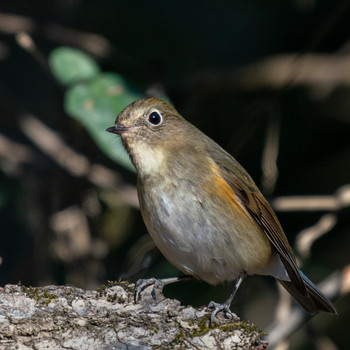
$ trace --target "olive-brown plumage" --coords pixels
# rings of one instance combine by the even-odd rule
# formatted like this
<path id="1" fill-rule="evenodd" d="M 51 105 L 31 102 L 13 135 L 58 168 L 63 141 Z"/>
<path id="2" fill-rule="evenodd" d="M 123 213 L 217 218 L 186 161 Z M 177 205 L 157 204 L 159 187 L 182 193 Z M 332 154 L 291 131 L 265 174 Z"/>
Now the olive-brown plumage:
<path id="1" fill-rule="evenodd" d="M 237 161 L 212 140 L 179 115 L 173 107 L 158 99 L 151 98 L 136 101 L 127 107 L 119 114 L 115 126 L 107 130 L 121 135 L 123 144 L 129 154 L 137 172 L 137 186 L 141 212 L 148 230 L 156 245 L 167 259 L 184 273 L 213 284 L 240 279 L 247 274 L 261 274 L 274 276 L 296 299 L 308 312 L 314 313 L 320 310 L 336 313 L 334 306 L 298 268 L 293 252 L 274 212 L 249 175 Z"/>

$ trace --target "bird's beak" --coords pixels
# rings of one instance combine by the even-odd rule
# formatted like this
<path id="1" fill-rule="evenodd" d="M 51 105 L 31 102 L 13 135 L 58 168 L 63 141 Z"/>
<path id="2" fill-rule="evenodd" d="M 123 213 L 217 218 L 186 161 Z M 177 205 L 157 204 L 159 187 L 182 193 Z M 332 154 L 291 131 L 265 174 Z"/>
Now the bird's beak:
<path id="1" fill-rule="evenodd" d="M 131 127 L 127 127 L 122 125 L 115 125 L 106 129 L 107 132 L 113 133 L 121 135 L 123 133 L 129 130 L 130 128 Z"/>

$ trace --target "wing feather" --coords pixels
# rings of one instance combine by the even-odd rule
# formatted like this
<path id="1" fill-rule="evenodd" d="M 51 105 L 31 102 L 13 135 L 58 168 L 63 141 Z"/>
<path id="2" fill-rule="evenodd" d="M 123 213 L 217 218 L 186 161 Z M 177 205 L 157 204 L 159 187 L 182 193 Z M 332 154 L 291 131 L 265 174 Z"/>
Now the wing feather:
<path id="1" fill-rule="evenodd" d="M 239 200 L 241 206 L 246 211 L 269 240 L 276 250 L 280 257 L 294 286 L 298 289 L 301 294 L 308 295 L 307 290 L 296 262 L 295 256 L 276 215 L 267 201 L 263 196 L 250 176 L 238 162 L 231 156 L 215 143 L 213 142 L 207 150 L 219 168 L 222 176 L 234 192 Z"/>

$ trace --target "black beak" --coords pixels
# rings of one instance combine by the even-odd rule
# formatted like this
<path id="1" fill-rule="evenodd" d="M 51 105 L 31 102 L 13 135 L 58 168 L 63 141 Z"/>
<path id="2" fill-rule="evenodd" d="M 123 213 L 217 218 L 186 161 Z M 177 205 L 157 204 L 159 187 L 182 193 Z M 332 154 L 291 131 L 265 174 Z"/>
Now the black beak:
<path id="1" fill-rule="evenodd" d="M 114 125 L 114 126 L 107 128 L 106 131 L 112 133 L 119 134 L 119 135 L 128 130 L 129 130 L 129 127 L 124 126 L 120 125 Z"/>

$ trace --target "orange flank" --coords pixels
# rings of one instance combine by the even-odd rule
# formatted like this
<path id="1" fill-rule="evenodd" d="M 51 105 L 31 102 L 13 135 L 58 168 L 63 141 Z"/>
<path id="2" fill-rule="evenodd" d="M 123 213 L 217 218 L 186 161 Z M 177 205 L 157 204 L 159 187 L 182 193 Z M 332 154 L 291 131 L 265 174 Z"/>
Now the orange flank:
<path id="1" fill-rule="evenodd" d="M 209 192 L 222 199 L 224 203 L 226 203 L 227 207 L 234 211 L 239 215 L 244 216 L 247 220 L 251 220 L 249 215 L 241 204 L 236 194 L 231 187 L 219 173 L 218 171 L 218 167 L 215 165 L 216 168 L 214 172 L 212 172 L 216 174 L 209 180 L 211 189 Z"/>

